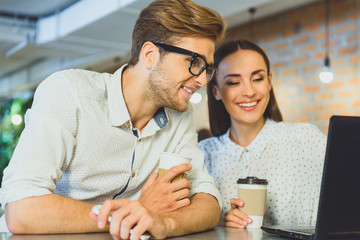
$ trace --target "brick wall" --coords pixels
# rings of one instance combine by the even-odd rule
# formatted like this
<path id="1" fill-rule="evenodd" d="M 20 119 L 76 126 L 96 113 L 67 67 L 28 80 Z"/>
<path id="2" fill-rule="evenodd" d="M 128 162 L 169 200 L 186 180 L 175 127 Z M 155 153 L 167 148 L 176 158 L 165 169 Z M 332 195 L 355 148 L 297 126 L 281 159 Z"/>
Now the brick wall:
<path id="1" fill-rule="evenodd" d="M 316 125 L 326 133 L 330 116 L 335 114 L 342 115 L 360 115 L 360 0 L 330 0 L 330 14 L 329 18 L 330 40 L 329 47 L 330 51 L 331 67 L 335 76 L 331 83 L 325 84 L 320 81 L 318 76 L 324 63 L 326 47 L 326 34 L 324 21 L 325 15 L 325 9 L 324 2 L 318 2 L 282 13 L 244 25 L 233 28 L 228 31 L 226 40 L 254 37 L 254 41 L 260 45 L 267 53 L 270 59 L 274 90 L 285 120 L 291 122 L 310 122 Z M 204 100 L 199 104 L 194 106 L 194 114 L 197 129 L 208 126 L 208 121 L 206 101 Z M 201 93 L 206 93 L 204 88 Z"/>

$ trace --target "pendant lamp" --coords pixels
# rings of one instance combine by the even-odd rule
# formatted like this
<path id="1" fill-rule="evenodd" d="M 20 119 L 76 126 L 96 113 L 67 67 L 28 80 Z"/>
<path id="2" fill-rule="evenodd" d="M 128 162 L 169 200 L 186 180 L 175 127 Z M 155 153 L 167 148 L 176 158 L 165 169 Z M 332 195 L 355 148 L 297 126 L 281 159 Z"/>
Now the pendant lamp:
<path id="1" fill-rule="evenodd" d="M 333 80 L 334 76 L 334 75 L 331 70 L 330 65 L 330 58 L 329 53 L 330 39 L 329 20 L 329 13 L 330 7 L 329 0 L 325 0 L 325 21 L 326 41 L 326 56 L 324 60 L 324 64 L 322 68 L 322 70 L 319 75 L 320 80 L 324 83 L 329 83 Z"/>

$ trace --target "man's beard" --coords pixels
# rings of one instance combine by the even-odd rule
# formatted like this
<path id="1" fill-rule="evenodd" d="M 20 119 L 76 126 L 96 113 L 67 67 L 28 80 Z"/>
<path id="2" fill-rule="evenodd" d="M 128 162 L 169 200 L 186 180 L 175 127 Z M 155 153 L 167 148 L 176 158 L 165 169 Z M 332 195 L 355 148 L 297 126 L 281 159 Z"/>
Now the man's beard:
<path id="1" fill-rule="evenodd" d="M 161 68 L 161 62 L 151 71 L 145 92 L 145 99 L 152 101 L 160 107 L 167 107 L 181 112 L 185 112 L 188 108 L 188 102 L 182 103 L 179 98 L 179 92 L 181 89 L 177 86 L 179 85 L 171 86 L 173 80 L 169 78 L 169 75 L 165 69 Z"/>

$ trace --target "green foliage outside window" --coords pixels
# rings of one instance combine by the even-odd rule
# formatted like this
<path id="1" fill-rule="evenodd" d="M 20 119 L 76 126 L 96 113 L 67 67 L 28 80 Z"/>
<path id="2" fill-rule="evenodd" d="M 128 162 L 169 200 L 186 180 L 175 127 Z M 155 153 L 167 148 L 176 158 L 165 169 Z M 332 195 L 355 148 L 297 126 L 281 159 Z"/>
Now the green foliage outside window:
<path id="1" fill-rule="evenodd" d="M 22 98 L 17 98 L 5 100 L 0 103 L 0 185 L 3 177 L 3 171 L 8 164 L 19 139 L 21 133 L 24 128 L 24 116 L 27 109 L 30 108 L 33 100 L 33 92 L 29 96 Z"/>

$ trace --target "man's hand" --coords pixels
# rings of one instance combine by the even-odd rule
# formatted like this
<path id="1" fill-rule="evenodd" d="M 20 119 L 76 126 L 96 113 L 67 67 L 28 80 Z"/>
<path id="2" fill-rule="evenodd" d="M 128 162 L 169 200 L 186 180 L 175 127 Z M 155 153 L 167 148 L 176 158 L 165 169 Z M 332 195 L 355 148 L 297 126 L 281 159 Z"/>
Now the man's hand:
<path id="1" fill-rule="evenodd" d="M 152 174 L 149 179 L 144 186 L 140 195 L 139 200 L 142 204 L 144 206 L 154 212 L 160 214 L 173 211 L 180 208 L 190 205 L 190 198 L 189 200 L 191 184 L 185 179 L 177 180 L 179 181 L 172 182 L 173 179 L 180 174 L 185 172 L 191 170 L 191 164 L 180 164 L 169 169 L 163 176 L 158 178 L 156 173 Z"/>
<path id="2" fill-rule="evenodd" d="M 110 233 L 115 239 L 124 238 L 128 238 L 131 229 L 130 239 L 137 239 L 147 231 L 155 238 L 162 239 L 166 237 L 178 236 L 206 230 L 215 227 L 219 220 L 220 211 L 220 207 L 215 197 L 205 193 L 196 193 L 191 199 L 191 204 L 183 208 L 170 212 L 162 214 L 155 213 L 147 208 L 138 200 L 132 201 L 126 199 L 116 200 L 107 200 L 103 205 L 98 215 L 94 213 L 90 212 L 89 216 L 93 221 L 98 223 L 98 227 L 102 231 L 110 229 Z M 106 222 L 112 211 L 111 223 Z"/>
<path id="3" fill-rule="evenodd" d="M 252 222 L 252 219 L 245 213 L 238 209 L 238 207 L 243 207 L 245 203 L 242 200 L 238 199 L 231 199 L 230 202 L 231 206 L 231 210 L 225 213 L 224 220 L 223 218 L 222 224 L 228 227 L 241 228 L 246 228 L 246 226 Z"/>
<path id="4" fill-rule="evenodd" d="M 132 201 L 125 199 L 119 200 L 109 200 L 105 201 L 98 215 L 91 213 L 89 215 L 92 220 L 97 222 L 100 229 L 104 228 L 106 224 L 110 224 L 109 233 L 116 239 L 139 239 L 141 235 L 148 231 L 155 239 L 162 239 L 168 236 L 170 229 L 167 222 L 160 215 L 153 212 L 148 209 L 140 202 L 136 200 Z M 106 221 L 112 211 L 111 222 Z M 130 234 L 130 230 L 132 230 L 131 236 Z"/>

